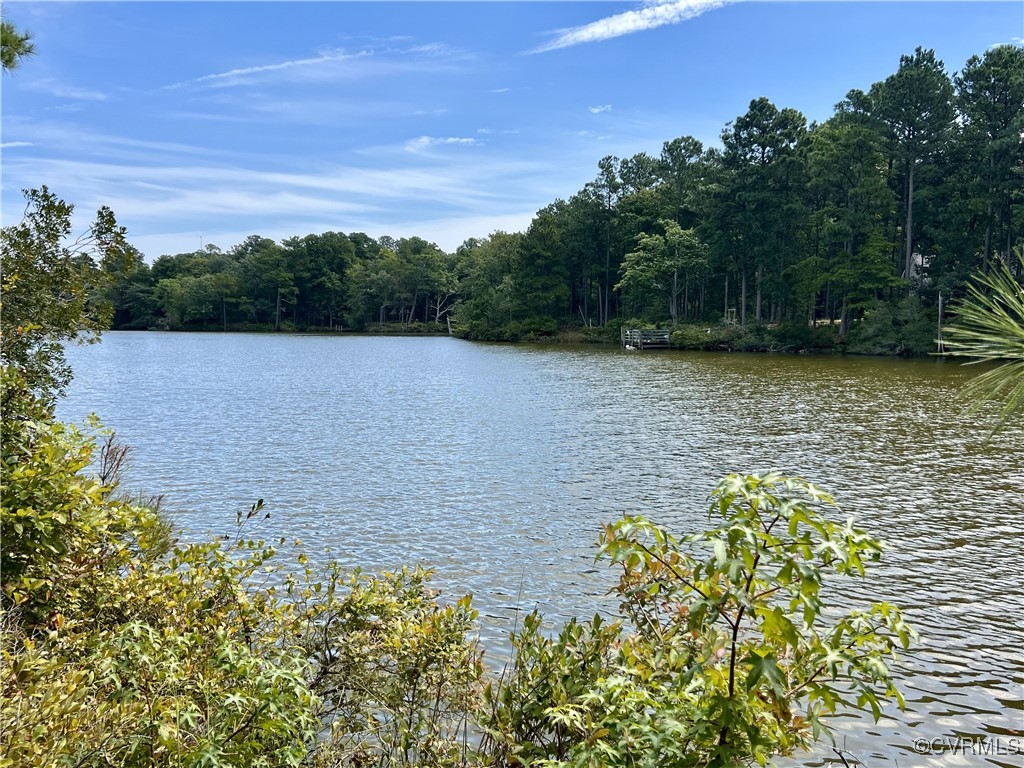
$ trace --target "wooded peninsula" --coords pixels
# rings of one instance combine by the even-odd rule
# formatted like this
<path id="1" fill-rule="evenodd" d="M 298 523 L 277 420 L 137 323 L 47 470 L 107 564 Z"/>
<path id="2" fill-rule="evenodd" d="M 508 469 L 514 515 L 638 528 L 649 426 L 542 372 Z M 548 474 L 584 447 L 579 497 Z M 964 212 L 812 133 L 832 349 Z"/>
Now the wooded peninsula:
<path id="1" fill-rule="evenodd" d="M 737 349 L 817 349 L 879 354 L 925 354 L 935 351 L 943 310 L 963 295 L 969 276 L 1009 257 L 1022 229 L 1024 146 L 1024 48 L 1003 44 L 971 59 L 952 77 L 931 49 L 903 56 L 895 73 L 865 90 L 849 90 L 827 122 L 810 124 L 800 111 L 760 98 L 721 131 L 721 147 L 706 147 L 691 135 L 665 141 L 659 156 L 603 157 L 595 179 L 580 190 L 539 210 L 526 231 L 468 239 L 452 254 L 419 237 L 397 239 L 331 231 L 275 241 L 254 234 L 226 251 L 212 244 L 194 252 L 160 256 L 148 265 L 139 253 L 107 268 L 113 278 L 105 291 L 117 329 L 366 331 L 447 332 L 481 340 L 618 340 L 620 326 L 673 327 L 676 346 Z"/>

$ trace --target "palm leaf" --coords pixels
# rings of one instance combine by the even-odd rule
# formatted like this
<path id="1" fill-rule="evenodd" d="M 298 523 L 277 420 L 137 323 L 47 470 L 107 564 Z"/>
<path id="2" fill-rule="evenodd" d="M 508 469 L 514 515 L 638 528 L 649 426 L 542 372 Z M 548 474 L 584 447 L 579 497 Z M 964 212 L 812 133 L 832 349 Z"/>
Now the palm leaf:
<path id="1" fill-rule="evenodd" d="M 1001 403 L 998 430 L 1017 414 L 1024 412 L 1024 287 L 1005 262 L 998 259 L 989 274 L 977 277 L 968 288 L 968 296 L 956 310 L 957 322 L 948 328 L 945 345 L 950 355 L 974 358 L 968 364 L 982 362 L 1001 362 L 999 366 L 972 379 L 964 389 L 971 399 L 970 411 L 975 412 L 990 402 Z M 1024 252 L 1017 248 L 1016 256 L 1024 276 Z"/>

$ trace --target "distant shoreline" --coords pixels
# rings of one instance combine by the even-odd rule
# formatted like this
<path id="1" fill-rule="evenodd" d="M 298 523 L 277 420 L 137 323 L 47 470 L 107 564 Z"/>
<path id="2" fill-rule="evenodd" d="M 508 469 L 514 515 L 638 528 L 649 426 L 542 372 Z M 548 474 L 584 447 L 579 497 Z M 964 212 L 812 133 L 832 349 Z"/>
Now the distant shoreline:
<path id="1" fill-rule="evenodd" d="M 806 354 L 837 356 L 917 358 L 944 357 L 935 353 L 901 347 L 898 341 L 890 340 L 869 351 L 849 348 L 838 343 L 834 327 L 824 325 L 807 329 L 809 338 L 792 340 L 785 331 L 765 326 L 737 326 L 698 324 L 684 324 L 673 331 L 671 350 L 734 353 L 783 354 L 787 355 Z M 127 332 L 145 331 L 166 333 L 245 334 L 303 336 L 375 337 L 449 337 L 467 341 L 512 344 L 543 344 L 561 346 L 619 347 L 618 328 L 563 329 L 551 334 L 531 334 L 521 338 L 495 338 L 471 337 L 463 332 L 450 332 L 445 328 L 432 328 L 417 324 L 407 328 L 388 326 L 358 330 L 321 328 L 301 328 L 288 327 L 277 330 L 264 326 L 235 326 L 226 328 L 120 328 L 111 330 Z M 661 350 L 645 350 L 650 354 Z"/>

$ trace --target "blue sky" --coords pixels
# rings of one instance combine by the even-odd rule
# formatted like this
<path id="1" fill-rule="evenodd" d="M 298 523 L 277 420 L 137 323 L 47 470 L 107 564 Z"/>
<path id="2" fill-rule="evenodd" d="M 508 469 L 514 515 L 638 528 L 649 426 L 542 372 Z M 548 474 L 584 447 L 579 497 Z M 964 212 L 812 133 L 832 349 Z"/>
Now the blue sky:
<path id="1" fill-rule="evenodd" d="M 7 0 L 3 12 L 15 25 L 32 30 L 38 54 L 2 80 L 2 173 L 4 226 L 17 221 L 23 209 L 19 189 L 44 185 L 79 208 L 82 224 L 99 205 L 109 205 L 148 259 L 213 243 L 226 249 L 253 233 L 276 239 L 330 230 L 400 237 L 419 235 L 453 251 L 466 238 L 525 228 L 535 211 L 559 197 L 568 197 L 596 175 L 598 159 L 606 155 L 658 154 L 664 141 L 688 134 L 714 145 L 724 126 L 760 95 L 822 121 L 850 88 L 865 88 L 895 71 L 900 56 L 920 45 L 935 50 L 951 73 L 995 43 L 1022 42 L 1024 13 L 1022 2 L 726 2 L 715 0 L 652 2 L 186 2 L 36 3 Z"/>

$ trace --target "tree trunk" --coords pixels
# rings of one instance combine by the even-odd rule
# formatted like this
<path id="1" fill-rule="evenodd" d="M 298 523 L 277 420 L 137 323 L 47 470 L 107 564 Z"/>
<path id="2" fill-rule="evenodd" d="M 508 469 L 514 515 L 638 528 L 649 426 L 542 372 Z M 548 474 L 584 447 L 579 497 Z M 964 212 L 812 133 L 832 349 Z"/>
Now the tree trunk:
<path id="1" fill-rule="evenodd" d="M 986 227 L 984 251 L 982 265 L 982 273 L 988 274 L 991 257 L 992 229 L 993 206 L 992 201 L 995 191 L 992 184 L 994 161 L 994 156 L 990 153 L 989 160 L 989 180 L 988 199 L 986 215 Z"/>
<path id="2" fill-rule="evenodd" d="M 986 226 L 982 267 L 982 272 L 987 275 L 991 261 L 992 233 L 992 219 L 993 213 L 991 199 L 988 204 L 986 218 Z"/>
<path id="3" fill-rule="evenodd" d="M 849 317 L 848 294 L 843 296 L 843 303 L 841 313 L 839 335 L 839 340 L 844 343 L 845 341 L 849 325 Z"/>
<path id="4" fill-rule="evenodd" d="M 683 317 L 684 321 L 688 320 L 689 314 L 689 279 L 687 274 L 684 281 Z"/>
<path id="5" fill-rule="evenodd" d="M 678 270 L 674 270 L 673 275 L 670 302 L 670 312 L 673 328 L 675 328 L 678 324 Z"/>
<path id="6" fill-rule="evenodd" d="M 608 321 L 608 316 L 611 312 L 611 233 L 609 230 L 608 235 L 608 245 L 604 252 L 604 321 L 601 325 L 607 325 Z"/>
<path id="7" fill-rule="evenodd" d="M 729 317 L 729 276 L 726 272 L 724 284 L 724 302 L 723 321 L 728 323 Z"/>
<path id="8" fill-rule="evenodd" d="M 905 265 L 904 276 L 908 281 L 912 278 L 913 262 L 913 231 L 912 233 L 913 219 L 914 181 L 914 162 L 911 161 L 908 173 L 908 190 L 907 201 L 905 243 Z"/>
<path id="9" fill-rule="evenodd" d="M 745 267 L 741 273 L 741 288 L 740 311 L 740 323 L 741 327 L 745 327 L 746 322 L 747 296 L 747 275 Z"/>
<path id="10" fill-rule="evenodd" d="M 760 325 L 762 321 L 762 291 L 763 267 L 759 265 L 756 271 L 756 308 L 755 313 L 756 323 Z"/>

